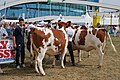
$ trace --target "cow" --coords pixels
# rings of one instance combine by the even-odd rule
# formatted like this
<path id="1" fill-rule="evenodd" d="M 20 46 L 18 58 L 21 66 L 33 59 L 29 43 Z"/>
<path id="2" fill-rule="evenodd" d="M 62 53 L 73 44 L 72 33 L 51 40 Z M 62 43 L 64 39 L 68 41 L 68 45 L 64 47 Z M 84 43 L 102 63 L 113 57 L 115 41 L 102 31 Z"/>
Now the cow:
<path id="1" fill-rule="evenodd" d="M 75 34 L 73 39 L 73 43 L 76 49 L 78 50 L 79 54 L 79 60 L 81 60 L 81 52 L 80 54 L 81 50 L 83 50 L 88 52 L 94 49 L 98 52 L 99 56 L 99 60 L 98 67 L 101 67 L 102 65 L 104 53 L 104 49 L 106 44 L 107 37 L 107 35 L 110 40 L 110 42 L 115 52 L 116 52 L 115 46 L 113 44 L 110 36 L 108 32 L 103 28 L 93 28 L 89 29 L 84 26 L 83 26 L 80 28 L 76 29 Z"/>
<path id="2" fill-rule="evenodd" d="M 89 56 L 90 55 L 90 51 L 95 49 L 98 53 L 99 55 L 99 60 L 98 67 L 99 69 L 102 65 L 104 53 L 104 50 L 106 45 L 107 37 L 109 38 L 111 45 L 114 51 L 117 52 L 114 45 L 113 46 L 112 40 L 109 33 L 105 28 L 87 28 L 87 27 L 83 25 L 84 26 L 78 27 L 80 26 L 74 26 L 75 30 L 75 33 L 73 39 L 73 46 L 74 50 L 78 50 L 78 62 L 82 61 L 81 60 L 81 52 L 82 50 L 85 51 L 89 52 Z M 60 23 L 58 24 L 64 24 L 62 23 L 64 22 Z"/>
<path id="3" fill-rule="evenodd" d="M 55 53 L 60 53 L 61 57 L 61 67 L 64 68 L 65 68 L 63 63 L 64 57 L 67 51 L 68 39 L 68 37 L 64 29 L 64 28 L 59 29 L 59 30 L 44 28 L 37 27 L 35 28 L 31 28 L 31 33 L 30 31 L 31 35 L 31 39 L 30 37 L 31 41 L 31 45 L 32 43 L 31 48 L 31 52 L 32 56 L 36 57 L 35 58 L 35 69 L 37 73 L 40 73 L 41 72 L 42 75 L 45 75 L 45 73 L 42 67 L 42 61 L 45 55 L 45 54 L 52 55 L 58 55 Z M 37 53 L 35 56 L 34 56 L 33 49 L 34 48 Z M 47 53 L 47 51 L 52 51 L 52 53 Z M 40 69 L 40 72 L 39 71 Z"/>

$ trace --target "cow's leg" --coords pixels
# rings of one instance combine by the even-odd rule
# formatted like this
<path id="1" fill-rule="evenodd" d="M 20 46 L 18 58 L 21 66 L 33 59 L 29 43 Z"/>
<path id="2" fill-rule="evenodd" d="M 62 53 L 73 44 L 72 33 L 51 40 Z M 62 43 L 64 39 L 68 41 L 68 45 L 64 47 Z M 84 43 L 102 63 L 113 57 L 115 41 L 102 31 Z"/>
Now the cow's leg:
<path id="1" fill-rule="evenodd" d="M 56 58 L 54 56 L 52 67 L 54 68 L 56 60 Z"/>
<path id="2" fill-rule="evenodd" d="M 30 67 L 33 67 L 33 64 L 35 59 L 30 53 Z"/>
<path id="3" fill-rule="evenodd" d="M 104 52 L 105 51 L 106 41 L 106 39 L 103 44 L 102 51 Z"/>
<path id="4" fill-rule="evenodd" d="M 37 73 L 39 73 L 38 66 L 38 62 L 36 58 L 35 63 L 35 69 Z"/>
<path id="5" fill-rule="evenodd" d="M 90 50 L 88 53 L 88 59 L 90 56 Z"/>
<path id="6" fill-rule="evenodd" d="M 118 31 L 114 30 L 114 37 L 116 37 L 117 32 Z"/>
<path id="7" fill-rule="evenodd" d="M 103 54 L 102 47 L 103 46 L 99 46 L 97 49 L 99 56 L 99 61 L 98 68 L 102 66 L 104 53 Z"/>
<path id="8" fill-rule="evenodd" d="M 65 68 L 64 63 L 63 64 L 65 56 L 65 55 L 67 52 L 67 48 L 65 48 L 61 58 L 61 67 L 64 68 Z"/>
<path id="9" fill-rule="evenodd" d="M 78 64 L 81 60 L 81 50 L 78 50 Z"/>
<path id="10" fill-rule="evenodd" d="M 41 48 L 41 53 L 39 53 L 37 58 L 38 64 L 39 69 L 42 75 L 43 75 L 44 77 L 45 73 L 42 66 L 42 61 L 45 55 L 46 51 L 46 49 L 45 48 Z"/>
<path id="11" fill-rule="evenodd" d="M 4 73 L 2 69 L 1 70 L 1 65 L 0 67 L 0 74 Z"/>

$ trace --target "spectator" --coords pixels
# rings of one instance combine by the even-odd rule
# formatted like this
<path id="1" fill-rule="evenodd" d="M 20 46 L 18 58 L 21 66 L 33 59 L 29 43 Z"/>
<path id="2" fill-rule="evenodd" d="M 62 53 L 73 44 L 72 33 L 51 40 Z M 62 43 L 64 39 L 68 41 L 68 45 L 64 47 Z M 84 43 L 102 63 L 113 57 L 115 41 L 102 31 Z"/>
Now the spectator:
<path id="1" fill-rule="evenodd" d="M 12 39 L 12 27 L 8 24 L 10 23 L 6 23 L 5 26 L 5 28 L 8 34 L 8 38 L 11 39 Z"/>
<path id="2" fill-rule="evenodd" d="M 8 38 L 8 34 L 5 28 L 4 29 L 4 24 L 2 23 L 0 27 L 0 39 L 4 39 Z"/>
<path id="3" fill-rule="evenodd" d="M 11 25 L 12 29 L 12 33 L 13 32 L 16 26 L 16 23 L 12 23 Z"/>
<path id="4" fill-rule="evenodd" d="M 23 19 L 19 19 L 19 25 L 17 25 L 13 33 L 13 38 L 14 46 L 16 50 L 16 68 L 19 69 L 20 69 L 20 65 L 19 60 L 21 54 L 21 67 L 25 67 L 24 61 L 25 57 L 25 52 L 24 39 L 24 25 L 23 27 L 24 23 L 24 20 Z"/>
<path id="5" fill-rule="evenodd" d="M 99 22 L 98 24 L 97 22 L 97 27 L 100 28 L 102 27 Z"/>

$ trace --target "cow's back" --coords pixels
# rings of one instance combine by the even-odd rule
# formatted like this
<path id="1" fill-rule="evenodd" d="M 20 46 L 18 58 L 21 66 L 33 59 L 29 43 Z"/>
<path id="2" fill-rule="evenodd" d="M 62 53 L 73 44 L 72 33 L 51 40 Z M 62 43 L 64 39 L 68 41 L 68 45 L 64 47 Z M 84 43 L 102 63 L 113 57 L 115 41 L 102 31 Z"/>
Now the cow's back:
<path id="1" fill-rule="evenodd" d="M 52 30 L 54 37 L 54 44 L 53 45 L 57 47 L 58 47 L 60 53 L 61 50 L 65 50 L 64 49 L 66 45 L 67 39 L 66 40 L 66 35 L 62 30 L 58 30 L 52 29 Z"/>
<path id="2" fill-rule="evenodd" d="M 32 32 L 32 37 L 34 45 L 38 48 L 40 47 L 44 47 L 43 41 L 46 42 L 48 42 L 48 40 L 51 36 L 51 33 L 44 34 L 46 33 L 44 31 L 35 29 L 33 33 Z"/>

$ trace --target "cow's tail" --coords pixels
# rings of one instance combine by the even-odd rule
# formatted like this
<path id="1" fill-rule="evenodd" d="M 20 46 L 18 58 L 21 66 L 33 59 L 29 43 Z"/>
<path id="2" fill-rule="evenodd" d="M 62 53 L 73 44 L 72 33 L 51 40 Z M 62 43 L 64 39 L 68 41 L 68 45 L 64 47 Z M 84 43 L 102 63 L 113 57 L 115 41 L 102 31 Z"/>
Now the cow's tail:
<path id="1" fill-rule="evenodd" d="M 30 49 L 30 53 L 32 57 L 34 56 L 33 49 L 33 45 L 32 47 L 33 43 L 32 36 L 30 33 L 30 43 L 31 41 Z"/>
<path id="2" fill-rule="evenodd" d="M 110 41 L 111 45 L 112 46 L 114 51 L 117 53 L 117 51 L 114 45 L 110 36 L 109 32 L 107 32 L 108 37 Z"/>

